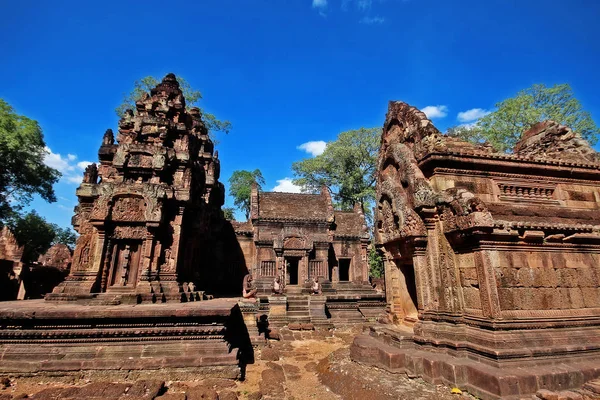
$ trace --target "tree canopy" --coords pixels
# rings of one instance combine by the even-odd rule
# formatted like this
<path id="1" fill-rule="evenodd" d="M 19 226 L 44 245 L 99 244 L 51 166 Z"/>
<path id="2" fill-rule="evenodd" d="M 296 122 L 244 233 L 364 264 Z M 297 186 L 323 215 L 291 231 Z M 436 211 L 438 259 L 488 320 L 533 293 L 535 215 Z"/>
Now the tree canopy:
<path id="1" fill-rule="evenodd" d="M 542 84 L 536 84 L 526 89 L 522 90 L 515 96 L 502 101 L 496 104 L 496 110 L 480 119 L 474 126 L 462 126 L 450 128 L 447 133 L 475 143 L 486 141 L 498 151 L 510 151 L 519 140 L 522 133 L 537 123 L 546 120 L 553 120 L 571 128 L 592 144 L 596 144 L 600 131 L 588 111 L 584 110 L 579 100 L 575 97 L 571 87 L 567 84 L 559 84 L 549 87 Z"/>
<path id="2" fill-rule="evenodd" d="M 55 228 L 33 210 L 23 216 L 16 219 L 11 227 L 16 239 L 20 245 L 24 246 L 22 261 L 28 263 L 36 261 L 40 255 L 46 252 L 50 247 L 56 235 Z"/>
<path id="3" fill-rule="evenodd" d="M 60 172 L 44 164 L 44 158 L 46 154 L 45 144 L 41 128 L 37 122 L 22 115 L 18 115 L 8 103 L 0 98 L 0 222 L 5 222 L 25 205 L 29 204 L 36 193 L 49 203 L 57 200 L 52 186 L 61 176 Z"/>
<path id="4" fill-rule="evenodd" d="M 74 249 L 77 236 L 75 232 L 68 228 L 62 228 L 55 224 L 49 222 L 34 210 L 23 215 L 19 215 L 11 219 L 7 224 L 13 232 L 18 243 L 24 247 L 24 251 L 22 261 L 28 263 L 36 261 L 40 255 L 45 253 L 53 244 L 62 243 Z"/>
<path id="5" fill-rule="evenodd" d="M 234 199 L 234 205 L 239 209 L 245 213 L 246 219 L 248 219 L 250 214 L 250 199 L 252 186 L 253 182 L 257 184 L 260 190 L 261 186 L 265 184 L 264 177 L 259 169 L 255 169 L 254 171 L 238 170 L 234 171 L 229 179 L 230 188 L 229 189 L 229 193 Z"/>
<path id="6" fill-rule="evenodd" d="M 124 95 L 123 101 L 115 110 L 118 117 L 123 117 L 127 109 L 136 110 L 135 103 L 139 99 L 160 83 L 160 80 L 152 76 L 147 76 L 139 80 L 135 81 L 134 86 L 130 93 Z M 231 129 L 231 122 L 219 120 L 215 115 L 202 110 L 203 119 L 210 133 L 214 136 L 214 132 L 219 132 L 228 133 Z M 184 78 L 177 76 L 179 84 L 185 98 L 187 107 L 199 107 L 199 102 L 202 98 L 201 92 L 193 88 Z"/>
<path id="7" fill-rule="evenodd" d="M 293 163 L 292 168 L 296 177 L 293 182 L 307 191 L 317 191 L 324 185 L 328 188 L 337 206 L 343 209 L 351 209 L 358 201 L 365 207 L 365 214 L 369 217 L 371 213 L 370 207 L 373 203 L 375 195 L 376 171 L 377 156 L 380 145 L 381 128 L 361 128 L 360 129 L 341 132 L 335 141 L 328 142 L 324 152 L 320 155 Z"/>
<path id="8" fill-rule="evenodd" d="M 231 220 L 229 221 L 235 220 L 235 211 L 233 207 L 222 207 L 222 209 L 223 215 L 226 220 Z"/>

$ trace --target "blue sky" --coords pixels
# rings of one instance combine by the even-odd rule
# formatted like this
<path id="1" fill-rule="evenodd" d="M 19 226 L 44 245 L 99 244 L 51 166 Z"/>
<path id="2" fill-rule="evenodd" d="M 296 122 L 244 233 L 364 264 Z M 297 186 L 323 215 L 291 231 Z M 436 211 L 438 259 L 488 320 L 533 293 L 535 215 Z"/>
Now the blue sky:
<path id="1" fill-rule="evenodd" d="M 31 206 L 52 222 L 68 227 L 76 198 L 74 194 L 85 161 L 95 161 L 104 130 L 118 127 L 114 110 L 135 80 L 147 75 L 162 76 L 171 71 L 182 76 L 203 93 L 202 107 L 234 125 L 230 135 L 220 135 L 218 148 L 222 166 L 221 180 L 226 184 L 232 170 L 261 168 L 267 182 L 265 189 L 294 190 L 286 178 L 292 178 L 291 163 L 312 155 L 298 147 L 305 143 L 333 140 L 341 130 L 382 125 L 389 100 L 402 100 L 426 110 L 440 130 L 470 120 L 499 101 L 534 83 L 570 83 L 586 109 L 600 124 L 600 24 L 600 2 L 593 0 L 454 0 L 305 0 L 133 1 L 22 1 L 0 3 L 0 47 L 2 51 L 0 95 L 20 113 L 39 121 L 52 154 L 47 161 L 63 171 L 64 177 L 55 187 L 59 201 L 50 205 L 37 198 Z M 303 147 L 316 153 L 324 146 L 314 143 Z"/>

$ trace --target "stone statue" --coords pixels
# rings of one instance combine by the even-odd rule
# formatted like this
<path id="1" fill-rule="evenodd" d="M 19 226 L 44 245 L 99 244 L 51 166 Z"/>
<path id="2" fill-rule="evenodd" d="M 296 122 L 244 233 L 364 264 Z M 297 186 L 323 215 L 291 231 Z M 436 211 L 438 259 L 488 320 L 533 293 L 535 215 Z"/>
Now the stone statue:
<path id="1" fill-rule="evenodd" d="M 312 281 L 311 288 L 311 294 L 313 294 L 317 295 L 321 294 L 321 286 L 318 277 L 314 277 Z"/>
<path id="2" fill-rule="evenodd" d="M 254 284 L 252 275 L 251 274 L 247 274 L 244 278 L 243 283 L 243 292 L 242 294 L 244 298 L 249 299 L 255 299 L 256 297 L 257 290 Z"/>
<path id="3" fill-rule="evenodd" d="M 103 137 L 102 145 L 113 145 L 115 141 L 114 138 L 114 134 L 112 130 L 113 129 L 107 129 Z"/>
<path id="4" fill-rule="evenodd" d="M 85 168 L 83 179 L 83 183 L 90 183 L 95 184 L 97 183 L 98 175 L 98 171 L 97 166 L 94 162 Z"/>
<path id="5" fill-rule="evenodd" d="M 284 290 L 284 285 L 281 281 L 281 277 L 279 276 L 278 276 L 274 279 L 272 287 L 272 293 L 275 295 L 282 295 Z"/>

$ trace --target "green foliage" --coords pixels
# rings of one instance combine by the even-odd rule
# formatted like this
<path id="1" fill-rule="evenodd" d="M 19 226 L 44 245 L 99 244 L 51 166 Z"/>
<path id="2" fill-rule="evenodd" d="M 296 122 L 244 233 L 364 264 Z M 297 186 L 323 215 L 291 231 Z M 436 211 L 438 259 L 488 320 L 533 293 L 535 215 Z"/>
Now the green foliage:
<path id="1" fill-rule="evenodd" d="M 370 219 L 371 207 L 375 199 L 376 166 L 381 134 L 381 128 L 361 128 L 340 133 L 335 141 L 329 142 L 323 154 L 293 163 L 292 168 L 296 177 L 293 182 L 307 191 L 318 191 L 323 185 L 328 188 L 337 204 L 341 209 L 351 209 L 356 202 L 363 204 L 366 216 Z"/>
<path id="2" fill-rule="evenodd" d="M 71 228 L 62 228 L 55 224 L 49 222 L 38 214 L 34 209 L 27 214 L 14 216 L 7 224 L 10 228 L 14 235 L 20 245 L 24 246 L 24 251 L 22 259 L 23 262 L 33 262 L 37 260 L 40 255 L 45 253 L 52 245 L 59 243 L 65 244 L 74 250 L 77 235 Z"/>
<path id="3" fill-rule="evenodd" d="M 72 251 L 75 247 L 76 241 L 78 236 L 72 229 L 68 228 L 62 228 L 55 224 L 51 224 L 55 231 L 55 237 L 52 242 L 52 245 L 60 243 L 67 245 Z"/>
<path id="4" fill-rule="evenodd" d="M 235 220 L 235 211 L 233 207 L 223 207 L 222 210 L 223 214 L 225 219 L 228 220 L 232 221 Z"/>
<path id="5" fill-rule="evenodd" d="M 37 122 L 21 115 L 16 114 L 11 106 L 0 98 L 0 222 L 5 222 L 32 200 L 33 195 L 37 194 L 47 201 L 52 202 L 57 201 L 52 185 L 57 182 L 61 175 L 58 171 L 45 165 L 44 158 L 46 153 L 42 130 Z"/>
<path id="6" fill-rule="evenodd" d="M 160 80 L 152 76 L 148 76 L 134 82 L 134 87 L 130 93 L 124 96 L 123 101 L 115 110 L 116 113 L 120 118 L 124 116 L 127 109 L 136 110 L 135 103 L 139 99 L 160 83 Z M 201 92 L 192 88 L 191 86 L 184 78 L 177 76 L 179 84 L 185 98 L 187 107 L 199 107 L 199 102 L 202 98 Z M 218 119 L 213 114 L 202 111 L 204 121 L 209 131 L 213 136 L 215 132 L 229 133 L 232 124 L 228 121 L 222 121 Z"/>
<path id="7" fill-rule="evenodd" d="M 248 219 L 250 214 L 250 200 L 252 184 L 256 182 L 260 190 L 261 186 L 265 184 L 264 177 L 259 169 L 255 169 L 254 171 L 240 170 L 234 171 L 229 179 L 230 186 L 229 193 L 234 199 L 234 205 L 239 209 L 245 213 L 246 219 Z"/>
<path id="8" fill-rule="evenodd" d="M 368 258 L 369 265 L 370 271 L 370 276 L 374 278 L 379 278 L 383 277 L 384 273 L 384 268 L 383 259 L 381 255 L 372 244 L 369 249 Z"/>
<path id="9" fill-rule="evenodd" d="M 478 144 L 488 142 L 480 127 L 475 124 L 469 126 L 461 125 L 448 128 L 446 133 L 450 136 L 458 138 L 462 140 Z"/>
<path id="10" fill-rule="evenodd" d="M 24 251 L 22 259 L 23 262 L 32 262 L 37 261 L 38 257 L 49 249 L 53 242 L 56 236 L 55 226 L 49 223 L 42 217 L 38 215 L 35 211 L 31 211 L 23 216 L 11 221 L 11 227 L 16 239 L 20 245 L 24 246 Z"/>
<path id="11" fill-rule="evenodd" d="M 510 151 L 519 140 L 522 133 L 538 122 L 546 120 L 553 120 L 571 128 L 592 144 L 596 144 L 600 131 L 588 111 L 583 110 L 579 100 L 575 98 L 571 87 L 567 84 L 559 84 L 548 88 L 543 84 L 535 84 L 529 88 L 522 90 L 514 97 L 502 101 L 496 105 L 496 110 L 480 119 L 474 127 L 451 128 L 448 133 L 476 143 L 486 141 L 499 151 Z"/>

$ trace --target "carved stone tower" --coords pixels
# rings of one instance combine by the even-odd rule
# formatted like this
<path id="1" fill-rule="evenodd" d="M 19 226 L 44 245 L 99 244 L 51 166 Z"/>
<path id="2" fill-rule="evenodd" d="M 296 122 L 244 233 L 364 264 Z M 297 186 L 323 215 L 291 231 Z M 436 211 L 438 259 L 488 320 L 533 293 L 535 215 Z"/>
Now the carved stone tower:
<path id="1" fill-rule="evenodd" d="M 76 245 L 70 276 L 48 296 L 46 300 L 72 300 L 91 297 L 104 298 L 114 295 L 116 300 L 130 302 L 139 301 L 190 300 L 202 295 L 195 292 L 200 274 L 194 271 L 194 256 L 200 252 L 199 247 L 211 230 L 211 224 L 221 215 L 220 208 L 224 200 L 224 187 L 218 180 L 220 171 L 218 158 L 213 153 L 214 147 L 198 108 L 186 109 L 185 99 L 174 75 L 169 73 L 160 84 L 136 103 L 136 111 L 128 110 L 119 123 L 119 132 L 115 141 L 112 130 L 106 130 L 99 152 L 99 165 L 92 164 L 85 170 L 83 182 L 76 192 L 79 202 L 72 223 L 80 235 Z"/>

